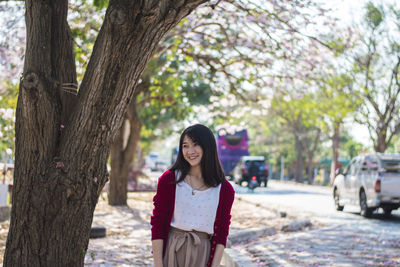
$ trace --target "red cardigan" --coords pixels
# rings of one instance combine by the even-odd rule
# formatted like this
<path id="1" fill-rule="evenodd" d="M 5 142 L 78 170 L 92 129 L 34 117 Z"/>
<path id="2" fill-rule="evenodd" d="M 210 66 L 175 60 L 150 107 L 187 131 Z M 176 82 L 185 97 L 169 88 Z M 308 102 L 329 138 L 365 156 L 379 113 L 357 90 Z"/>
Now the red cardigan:
<path id="1" fill-rule="evenodd" d="M 156 194 L 153 199 L 154 205 L 153 214 L 151 217 L 151 224 L 152 240 L 159 239 L 163 239 L 163 256 L 165 253 L 170 225 L 174 211 L 175 203 L 176 184 L 173 183 L 176 181 L 175 173 L 169 170 L 166 170 L 159 179 Z M 215 222 L 214 223 L 214 233 L 211 240 L 211 251 L 207 266 L 211 266 L 217 243 L 226 246 L 231 216 L 231 209 L 234 199 L 235 191 L 228 181 L 224 180 L 221 185 L 220 193 Z"/>

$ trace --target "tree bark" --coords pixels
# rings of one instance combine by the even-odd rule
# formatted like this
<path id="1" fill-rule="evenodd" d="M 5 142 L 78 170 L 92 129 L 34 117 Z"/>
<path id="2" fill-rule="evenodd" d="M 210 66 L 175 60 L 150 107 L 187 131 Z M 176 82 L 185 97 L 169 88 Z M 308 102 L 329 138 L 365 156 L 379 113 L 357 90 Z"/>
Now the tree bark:
<path id="1" fill-rule="evenodd" d="M 387 126 L 383 129 L 378 128 L 376 132 L 377 136 L 376 142 L 374 145 L 375 151 L 379 153 L 384 153 L 386 150 L 389 144 L 390 143 L 386 140 L 387 138 L 387 128 L 388 128 Z"/>
<path id="2" fill-rule="evenodd" d="M 311 184 L 313 183 L 313 174 L 314 176 L 313 169 L 313 160 L 316 149 L 317 149 L 320 138 L 321 131 L 318 128 L 316 131 L 316 135 L 314 136 L 312 144 L 306 144 L 303 146 L 307 147 L 307 173 L 308 183 Z"/>
<path id="3" fill-rule="evenodd" d="M 116 138 L 111 148 L 111 172 L 109 194 L 108 196 L 109 204 L 114 206 L 127 205 L 127 182 L 129 173 L 140 138 L 140 130 L 142 124 L 136 110 L 136 101 L 132 101 L 127 111 L 127 117 Z"/>
<path id="4" fill-rule="evenodd" d="M 20 86 L 16 116 L 16 137 L 15 166 L 10 227 L 7 239 L 4 261 L 4 266 L 83 266 L 85 253 L 87 249 L 94 209 L 101 191 L 108 178 L 106 163 L 112 142 L 121 124 L 126 108 L 129 103 L 141 74 L 161 37 L 184 17 L 205 0 L 171 1 L 173 0 L 149 1 L 111 0 L 82 83 L 78 95 L 61 93 L 66 86 L 72 83 L 76 83 L 72 42 L 67 19 L 68 4 L 67 0 L 41 1 L 26 0 L 27 45 L 23 77 Z"/>
<path id="5" fill-rule="evenodd" d="M 304 165 L 303 146 L 299 137 L 300 136 L 295 135 L 295 145 L 297 152 L 297 158 L 295 170 L 295 180 L 298 182 L 302 182 Z"/>
<path id="6" fill-rule="evenodd" d="M 330 184 L 332 185 L 334 180 L 336 176 L 336 171 L 338 162 L 339 152 L 340 132 L 340 125 L 339 123 L 335 123 L 334 128 L 334 132 L 332 138 L 332 159 L 330 173 Z"/>

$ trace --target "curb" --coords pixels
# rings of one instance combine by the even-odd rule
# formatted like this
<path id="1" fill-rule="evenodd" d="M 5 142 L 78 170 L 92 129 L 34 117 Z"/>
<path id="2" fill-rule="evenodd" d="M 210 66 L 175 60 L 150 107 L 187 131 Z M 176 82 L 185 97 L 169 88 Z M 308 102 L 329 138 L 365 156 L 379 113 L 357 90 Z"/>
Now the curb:
<path id="1" fill-rule="evenodd" d="M 262 228 L 257 228 L 248 230 L 244 230 L 240 231 L 230 234 L 228 238 L 227 247 L 229 248 L 233 245 L 238 243 L 247 242 L 264 236 L 268 236 L 275 235 L 277 230 L 273 227 L 260 227 Z"/>
<path id="2" fill-rule="evenodd" d="M 226 248 L 224 251 L 223 260 L 222 258 L 223 266 L 226 267 L 257 267 L 257 265 L 252 262 L 248 256 L 242 254 L 238 251 L 230 248 Z"/>
<path id="3" fill-rule="evenodd" d="M 257 265 L 252 262 L 249 256 L 243 254 L 236 250 L 231 248 L 232 245 L 243 242 L 247 242 L 264 236 L 276 235 L 276 229 L 273 227 L 264 227 L 248 230 L 244 230 L 233 233 L 228 236 L 227 246 L 224 250 L 223 258 L 222 262 L 224 267 L 256 267 Z"/>

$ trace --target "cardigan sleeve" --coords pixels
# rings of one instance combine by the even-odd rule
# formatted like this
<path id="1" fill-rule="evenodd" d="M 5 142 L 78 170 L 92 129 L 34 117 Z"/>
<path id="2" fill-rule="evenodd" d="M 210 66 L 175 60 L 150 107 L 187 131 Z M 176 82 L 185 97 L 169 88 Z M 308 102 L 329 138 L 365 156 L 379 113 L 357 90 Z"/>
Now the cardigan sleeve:
<path id="1" fill-rule="evenodd" d="M 221 208 L 217 218 L 217 223 L 215 224 L 214 235 L 215 240 L 216 244 L 223 244 L 226 248 L 227 239 L 229 232 L 229 228 L 231 220 L 231 210 L 235 196 L 235 192 L 232 186 L 228 181 L 224 181 L 223 188 L 220 189 L 224 191 L 222 191 L 220 196 L 221 200 Z"/>
<path id="2" fill-rule="evenodd" d="M 167 171 L 158 179 L 157 190 L 155 195 L 153 198 L 154 209 L 151 218 L 150 224 L 152 225 L 151 232 L 152 235 L 151 240 L 160 239 L 166 239 L 168 234 L 166 229 L 167 229 L 168 222 L 170 210 L 169 204 L 170 205 L 169 197 L 172 195 L 170 193 L 171 183 L 170 183 L 173 179 L 171 171 Z"/>

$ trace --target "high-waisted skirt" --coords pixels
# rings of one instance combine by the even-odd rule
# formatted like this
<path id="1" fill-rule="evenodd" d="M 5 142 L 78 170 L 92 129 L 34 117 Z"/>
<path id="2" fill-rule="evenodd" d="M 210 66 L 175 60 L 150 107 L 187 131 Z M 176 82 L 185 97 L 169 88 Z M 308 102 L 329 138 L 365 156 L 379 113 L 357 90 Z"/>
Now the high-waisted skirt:
<path id="1" fill-rule="evenodd" d="M 165 254 L 163 260 L 163 267 L 206 267 L 210 254 L 211 246 L 210 235 L 204 232 L 192 231 L 186 231 L 172 227 L 171 226 L 170 230 Z"/>

